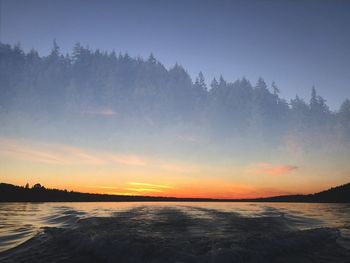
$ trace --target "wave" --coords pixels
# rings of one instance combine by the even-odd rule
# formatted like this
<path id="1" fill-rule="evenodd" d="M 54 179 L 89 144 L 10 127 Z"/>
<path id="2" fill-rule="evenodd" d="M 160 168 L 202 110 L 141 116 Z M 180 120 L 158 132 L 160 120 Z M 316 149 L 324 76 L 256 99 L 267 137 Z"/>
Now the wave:
<path id="1" fill-rule="evenodd" d="M 174 207 L 170 206 L 148 207 L 143 206 L 117 213 L 109 217 L 96 217 L 80 218 L 73 223 L 74 227 L 45 227 L 41 233 L 13 249 L 0 253 L 0 262 L 345 262 L 349 262 L 350 250 L 343 246 L 344 242 L 338 242 L 344 239 L 338 229 L 324 227 L 302 230 L 298 229 L 295 217 L 280 212 L 258 217 L 249 217 L 234 213 L 198 207 Z"/>

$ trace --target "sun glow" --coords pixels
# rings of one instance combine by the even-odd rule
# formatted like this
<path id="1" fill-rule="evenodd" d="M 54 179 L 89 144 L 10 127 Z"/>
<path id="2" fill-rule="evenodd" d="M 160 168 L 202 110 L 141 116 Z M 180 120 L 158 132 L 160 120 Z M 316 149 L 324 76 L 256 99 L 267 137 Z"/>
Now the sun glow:
<path id="1" fill-rule="evenodd" d="M 181 197 L 245 198 L 297 193 L 291 186 L 297 177 L 300 181 L 308 178 L 301 176 L 305 173 L 311 174 L 321 172 L 302 169 L 296 165 L 284 164 L 274 164 L 267 162 L 248 163 L 240 165 L 224 164 L 210 164 L 198 161 L 185 161 L 177 159 L 167 159 L 144 154 L 97 150 L 70 145 L 6 138 L 0 138 L 0 154 L 2 166 L 1 180 L 8 182 L 22 185 L 28 182 L 32 184 L 39 182 L 47 187 L 66 189 L 84 192 L 112 194 Z M 319 190 L 328 185 L 325 183 L 298 189 L 298 193 L 306 193 Z"/>

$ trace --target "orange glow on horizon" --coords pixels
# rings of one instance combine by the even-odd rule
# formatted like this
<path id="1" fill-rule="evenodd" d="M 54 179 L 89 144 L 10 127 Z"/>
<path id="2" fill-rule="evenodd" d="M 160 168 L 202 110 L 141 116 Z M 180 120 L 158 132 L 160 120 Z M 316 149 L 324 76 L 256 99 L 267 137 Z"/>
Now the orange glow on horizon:
<path id="1" fill-rule="evenodd" d="M 201 180 L 201 183 L 197 182 L 187 183 L 183 182 L 175 187 L 173 186 L 140 182 L 130 182 L 120 187 L 108 187 L 104 186 L 98 187 L 92 187 L 88 190 L 85 188 L 77 188 L 76 191 L 87 192 L 85 191 L 91 192 L 92 188 L 94 193 L 122 195 L 143 196 L 159 196 L 166 197 L 189 198 L 207 198 L 230 199 L 252 198 L 286 194 L 282 192 L 270 191 L 256 189 L 252 187 L 234 184 L 218 180 Z"/>
<path id="2" fill-rule="evenodd" d="M 141 187 L 130 187 L 130 183 L 125 184 L 118 187 L 110 186 L 93 186 L 71 185 L 68 186 L 63 184 L 60 185 L 43 182 L 42 184 L 47 188 L 54 188 L 62 190 L 66 189 L 69 191 L 73 191 L 85 193 L 107 194 L 116 195 L 143 196 L 159 196 L 166 197 L 189 198 L 206 198 L 229 199 L 236 199 L 255 198 L 291 194 L 307 194 L 319 191 L 327 188 L 327 185 L 321 186 L 312 191 L 308 190 L 288 192 L 277 191 L 273 189 L 266 189 L 257 187 L 240 185 L 217 180 L 205 180 L 207 181 L 200 180 L 200 182 L 183 183 L 176 186 L 168 186 L 157 188 L 149 188 L 143 187 L 140 185 L 148 185 L 148 183 L 131 182 L 139 184 Z M 26 184 L 18 180 L 11 180 L 6 182 L 18 185 L 22 185 Z M 30 186 L 31 186 L 38 182 L 30 182 Z"/>
<path id="3" fill-rule="evenodd" d="M 203 161 L 191 162 L 187 160 L 168 159 L 160 157 L 113 151 L 105 151 L 81 148 L 75 146 L 4 138 L 0 138 L 0 161 L 2 165 L 0 176 L 0 182 L 11 183 L 20 185 L 40 183 L 48 188 L 66 189 L 80 192 L 106 194 L 201 198 L 252 198 L 291 194 L 306 194 L 315 192 L 325 189 L 331 185 L 343 184 L 342 176 L 338 176 L 331 181 L 328 179 L 323 181 L 315 178 L 324 178 L 330 171 L 322 167 L 317 170 L 317 166 L 308 170 L 301 166 L 279 163 L 260 162 L 244 163 L 240 165 L 227 164 L 223 165 L 215 164 L 209 164 Z"/>

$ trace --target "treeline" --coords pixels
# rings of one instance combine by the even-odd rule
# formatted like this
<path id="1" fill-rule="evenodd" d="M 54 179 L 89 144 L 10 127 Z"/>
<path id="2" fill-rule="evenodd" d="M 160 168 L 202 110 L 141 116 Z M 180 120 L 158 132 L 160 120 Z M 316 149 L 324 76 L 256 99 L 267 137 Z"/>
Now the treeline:
<path id="1" fill-rule="evenodd" d="M 202 73 L 193 81 L 184 68 L 178 64 L 168 70 L 151 54 L 148 59 L 130 57 L 127 53 L 119 54 L 92 50 L 77 43 L 71 54 L 63 55 L 55 41 L 51 53 L 41 57 L 35 49 L 25 53 L 19 45 L 0 44 L 0 114 L 25 112 L 57 118 L 88 113 L 100 113 L 116 118 L 121 116 L 128 119 L 160 125 L 179 123 L 190 123 L 229 134 L 252 132 L 258 131 L 276 136 L 291 130 L 295 131 L 334 134 L 348 140 L 350 136 L 350 101 L 346 98 L 337 111 L 330 111 L 324 98 L 318 95 L 314 87 L 310 90 L 311 96 L 309 102 L 297 96 L 289 101 L 279 97 L 279 88 L 274 82 L 269 87 L 261 77 L 255 85 L 245 78 L 239 79 L 232 83 L 227 81 L 222 77 L 212 80 L 208 86 Z"/>
<path id="2" fill-rule="evenodd" d="M 212 201 L 215 199 L 205 198 L 182 198 L 168 197 L 146 196 L 136 196 L 101 194 L 85 193 L 63 190 L 46 188 L 40 184 L 36 184 L 30 188 L 27 186 L 18 186 L 4 183 L 0 183 L 0 202 L 126 202 L 149 201 Z"/>
<path id="3" fill-rule="evenodd" d="M 265 198 L 247 199 L 226 199 L 204 198 L 183 198 L 147 196 L 132 196 L 100 194 L 83 193 L 71 191 L 54 189 L 48 189 L 38 184 L 36 184 L 31 188 L 27 185 L 23 187 L 4 183 L 0 183 L 0 202 L 121 202 L 126 201 L 130 202 L 135 201 L 160 201 L 207 202 L 303 202 L 326 203 L 350 203 L 350 183 L 335 187 L 318 193 L 305 195 L 293 195 L 269 197 Z"/>

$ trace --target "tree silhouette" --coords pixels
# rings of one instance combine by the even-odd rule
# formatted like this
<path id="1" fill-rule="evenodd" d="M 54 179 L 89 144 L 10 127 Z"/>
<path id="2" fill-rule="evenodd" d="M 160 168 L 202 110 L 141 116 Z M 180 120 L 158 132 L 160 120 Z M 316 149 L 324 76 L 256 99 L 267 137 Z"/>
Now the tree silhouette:
<path id="1" fill-rule="evenodd" d="M 55 40 L 50 54 L 42 57 L 34 50 L 25 53 L 18 44 L 13 46 L 0 43 L 0 116 L 4 117 L 9 113 L 19 116 L 25 114 L 47 120 L 80 117 L 88 112 L 96 112 L 107 109 L 111 112 L 118 112 L 121 123 L 152 123 L 153 127 L 160 127 L 168 125 L 197 125 L 207 131 L 222 136 L 234 136 L 238 133 L 245 136 L 261 135 L 278 140 L 291 130 L 297 129 L 308 138 L 313 133 L 342 133 L 344 137 L 349 137 L 349 100 L 345 100 L 338 112 L 331 112 L 325 99 L 317 94 L 316 88 L 312 86 L 310 103 L 306 103 L 303 99 L 297 96 L 288 103 L 280 96 L 280 89 L 274 81 L 270 86 L 271 92 L 263 78 L 259 78 L 254 88 L 246 78 L 239 79 L 232 83 L 227 81 L 221 76 L 213 79 L 208 90 L 204 75 L 200 72 L 194 82 L 184 68 L 178 64 L 168 69 L 151 54 L 148 59 L 132 58 L 126 53 L 117 55 L 114 51 L 109 53 L 98 50 L 92 50 L 77 43 L 71 54 L 63 56 Z"/>

